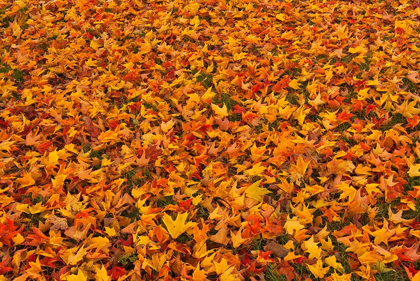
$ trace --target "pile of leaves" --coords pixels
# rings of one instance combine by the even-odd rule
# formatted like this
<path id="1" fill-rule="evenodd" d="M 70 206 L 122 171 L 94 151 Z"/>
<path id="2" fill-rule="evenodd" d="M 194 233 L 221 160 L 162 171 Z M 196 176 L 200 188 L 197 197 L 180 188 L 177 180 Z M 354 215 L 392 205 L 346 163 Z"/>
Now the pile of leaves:
<path id="1" fill-rule="evenodd" d="M 418 1 L 396 0 L 367 1 L 275 0 L 12 0 L 0 0 L 0 280 L 230 280 L 420 280 L 419 248 L 420 228 L 420 137 L 419 132 L 420 6 Z"/>

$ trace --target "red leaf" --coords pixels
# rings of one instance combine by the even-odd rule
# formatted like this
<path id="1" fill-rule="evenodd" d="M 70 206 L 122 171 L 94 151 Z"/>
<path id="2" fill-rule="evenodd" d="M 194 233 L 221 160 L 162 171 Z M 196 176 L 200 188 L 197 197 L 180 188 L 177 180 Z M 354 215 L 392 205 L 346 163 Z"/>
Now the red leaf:
<path id="1" fill-rule="evenodd" d="M 107 271 L 108 275 L 110 276 L 112 280 L 117 280 L 124 275 L 125 275 L 126 272 L 124 268 L 120 267 L 113 267 L 112 269 Z"/>

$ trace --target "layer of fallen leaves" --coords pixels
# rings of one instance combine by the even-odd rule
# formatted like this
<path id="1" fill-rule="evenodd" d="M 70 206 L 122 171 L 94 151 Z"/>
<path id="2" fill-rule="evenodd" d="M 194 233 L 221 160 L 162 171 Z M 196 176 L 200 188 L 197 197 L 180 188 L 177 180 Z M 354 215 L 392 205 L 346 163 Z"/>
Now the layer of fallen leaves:
<path id="1" fill-rule="evenodd" d="M 419 250 L 420 178 L 419 101 L 420 9 L 418 1 L 394 0 L 373 1 L 183 0 L 53 0 L 0 0 L 0 280 L 302 280 L 306 279 L 345 280 L 371 279 L 386 280 L 420 279 Z"/>

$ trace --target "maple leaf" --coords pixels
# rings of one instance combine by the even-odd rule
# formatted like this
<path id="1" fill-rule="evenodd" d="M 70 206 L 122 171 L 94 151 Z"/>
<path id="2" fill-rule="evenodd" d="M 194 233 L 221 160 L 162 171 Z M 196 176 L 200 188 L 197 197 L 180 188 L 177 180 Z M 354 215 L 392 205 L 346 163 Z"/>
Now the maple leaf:
<path id="1" fill-rule="evenodd" d="M 119 140 L 118 133 L 119 132 L 112 131 L 108 130 L 110 131 L 103 132 L 98 136 L 98 140 L 102 142 L 103 143 L 111 142 L 111 143 L 115 141 Z"/>
<path id="2" fill-rule="evenodd" d="M 410 164 L 408 173 L 410 177 L 420 177 L 420 164 L 413 164 L 415 165 L 411 165 Z"/>
<path id="3" fill-rule="evenodd" d="M 418 72 L 414 71 L 409 71 L 409 75 L 408 73 L 407 77 L 411 82 L 415 83 L 419 83 L 419 79 L 418 81 L 417 77 L 419 74 Z"/>
<path id="4" fill-rule="evenodd" d="M 416 108 L 417 101 L 415 100 L 409 103 L 407 101 L 401 105 L 397 105 L 397 110 L 394 112 L 399 113 L 401 113 L 404 117 L 409 118 L 413 118 L 413 115 L 416 115 L 420 113 L 420 110 L 417 106 Z"/>
<path id="5" fill-rule="evenodd" d="M 210 87 L 210 89 L 209 87 L 203 95 L 202 95 L 200 99 L 204 102 L 206 103 L 210 103 L 215 95 L 217 94 L 213 92 L 212 91 L 212 87 Z"/>
<path id="6" fill-rule="evenodd" d="M 199 263 L 193 273 L 193 280 L 199 281 L 203 281 L 206 280 L 207 275 L 205 270 L 201 270 L 200 267 L 200 263 Z"/>
<path id="7" fill-rule="evenodd" d="M 68 275 L 66 278 L 65 276 L 66 280 L 71 281 L 86 281 L 88 280 L 86 276 L 84 274 L 80 269 L 78 269 L 78 273 L 77 275 L 71 274 L 73 275 Z"/>
<path id="8" fill-rule="evenodd" d="M 297 79 L 294 79 L 290 81 L 288 85 L 290 85 L 288 86 L 296 90 L 299 89 L 299 84 Z"/>
<path id="9" fill-rule="evenodd" d="M 84 248 L 84 246 L 83 246 L 78 249 L 76 248 L 69 249 L 65 251 L 64 255 L 66 263 L 70 265 L 75 265 L 80 261 L 83 259 L 87 252 Z"/>
<path id="10" fill-rule="evenodd" d="M 331 266 L 328 266 L 324 268 L 323 265 L 321 258 L 320 260 L 319 258 L 314 266 L 307 264 L 308 268 L 311 272 L 316 278 L 323 278 L 328 271 L 330 267 Z"/>
<path id="11" fill-rule="evenodd" d="M 30 146 L 38 145 L 41 143 L 38 141 L 41 137 L 41 135 L 34 136 L 32 135 L 32 131 L 26 136 L 25 145 Z"/>
<path id="12" fill-rule="evenodd" d="M 368 184 L 364 187 L 365 189 L 368 193 L 370 196 L 373 193 L 382 193 L 377 187 L 380 185 L 378 184 Z"/>
<path id="13" fill-rule="evenodd" d="M 342 273 L 344 272 L 344 268 L 343 268 L 342 264 L 338 263 L 336 258 L 335 256 L 332 256 L 325 258 L 325 263 L 335 269 Z"/>
<path id="14" fill-rule="evenodd" d="M 16 142 L 12 141 L 4 141 L 0 143 L 0 151 L 5 151 L 10 152 L 12 148 L 12 145 Z"/>
<path id="15" fill-rule="evenodd" d="M 40 260 L 39 262 L 39 257 L 38 257 L 35 262 L 29 262 L 29 264 L 30 268 L 26 270 L 26 274 L 27 272 L 29 276 L 33 278 L 37 278 L 41 276 L 40 273 L 41 272 L 43 271 L 41 265 Z"/>
<path id="16" fill-rule="evenodd" d="M 165 213 L 162 219 L 171 237 L 175 239 L 188 230 L 192 228 L 197 224 L 193 222 L 185 222 L 187 221 L 188 213 L 177 214 L 176 220 L 172 220 L 171 216 L 170 216 Z"/>
<path id="17" fill-rule="evenodd" d="M 234 248 L 237 248 L 241 245 L 246 241 L 248 240 L 244 239 L 243 239 L 240 231 L 237 231 L 237 232 L 236 236 L 231 230 L 230 234 L 232 242 L 232 244 Z"/>
<path id="18" fill-rule="evenodd" d="M 165 122 L 161 124 L 161 127 L 162 131 L 166 133 L 167 132 L 174 126 L 175 122 L 172 120 L 167 121 L 169 122 Z"/>
<path id="19" fill-rule="evenodd" d="M 30 214 L 35 214 L 44 212 L 47 208 L 46 207 L 42 207 L 42 203 L 40 202 L 33 206 L 29 206 L 28 204 L 20 204 L 15 208 L 19 211 Z"/>
<path id="20" fill-rule="evenodd" d="M 212 104 L 211 105 L 212 110 L 216 113 L 215 114 L 221 118 L 227 117 L 229 114 L 228 115 L 226 104 L 223 104 L 222 108 L 221 109 L 218 105 Z"/>
<path id="21" fill-rule="evenodd" d="M 366 52 L 365 46 L 361 45 L 360 45 L 355 48 L 349 48 L 349 52 L 353 54 L 357 53 Z"/>
<path id="22" fill-rule="evenodd" d="M 24 173 L 23 177 L 16 180 L 17 183 L 21 184 L 22 187 L 25 187 L 30 186 L 35 184 L 35 181 L 29 173 Z"/>
<path id="23" fill-rule="evenodd" d="M 286 260 L 282 260 L 279 265 L 279 269 L 278 270 L 279 274 L 286 276 L 287 280 L 290 281 L 295 279 L 294 268 Z"/>
<path id="24" fill-rule="evenodd" d="M 395 223 L 410 223 L 414 220 L 412 219 L 404 219 L 402 218 L 403 212 L 403 210 L 398 211 L 396 214 L 393 213 L 390 206 L 388 210 L 389 221 Z"/>
<path id="25" fill-rule="evenodd" d="M 265 188 L 262 188 L 260 187 L 262 180 L 258 180 L 260 181 L 255 182 L 246 188 L 245 193 L 249 198 L 252 198 L 260 202 L 263 200 L 264 195 L 271 193 L 270 191 Z"/>
<path id="26" fill-rule="evenodd" d="M 111 279 L 107 272 L 103 264 L 100 269 L 98 268 L 97 267 L 95 277 L 97 281 L 109 281 Z"/>
<path id="27" fill-rule="evenodd" d="M 253 176 L 259 175 L 263 173 L 264 172 L 266 168 L 263 166 L 261 166 L 261 163 L 258 163 L 254 165 L 253 166 L 251 169 L 245 171 L 245 174 L 252 177 Z"/>
<path id="28" fill-rule="evenodd" d="M 17 245 L 22 244 L 25 240 L 25 238 L 19 233 L 17 233 L 15 237 L 12 238 L 12 239 L 16 246 Z"/>
<path id="29" fill-rule="evenodd" d="M 331 276 L 333 279 L 331 280 L 338 281 L 350 281 L 352 280 L 352 276 L 351 272 L 350 274 L 345 274 L 339 275 L 334 269 L 334 274 L 333 272 Z"/>
<path id="30" fill-rule="evenodd" d="M 301 155 L 299 155 L 296 164 L 292 164 L 290 170 L 292 173 L 292 177 L 296 183 L 300 184 L 300 183 L 302 179 L 305 174 L 308 167 L 311 162 L 311 160 L 305 162 Z"/>
<path id="31" fill-rule="evenodd" d="M 406 260 L 411 262 L 415 262 L 420 260 L 420 254 L 417 253 L 417 252 L 419 248 L 419 243 L 415 243 L 410 247 L 406 247 L 404 246 L 402 251 L 400 251 L 404 254 L 398 256 L 404 260 Z"/>
<path id="32" fill-rule="evenodd" d="M 217 274 L 219 274 L 219 275 L 227 271 L 230 267 L 228 264 L 227 260 L 224 258 L 222 258 L 220 262 L 214 262 L 215 269 Z"/>
<path id="33" fill-rule="evenodd" d="M 210 240 L 214 241 L 215 242 L 223 245 L 227 245 L 229 242 L 229 240 L 227 236 L 228 231 L 227 227 L 221 227 L 219 231 L 214 235 L 210 236 Z"/>
<path id="34" fill-rule="evenodd" d="M 55 148 L 55 150 L 49 153 L 48 156 L 48 164 L 50 165 L 54 165 L 58 164 L 59 156 L 57 151 Z"/>
<path id="35" fill-rule="evenodd" d="M 338 189 L 342 191 L 343 191 L 340 195 L 339 199 L 349 198 L 348 199 L 349 202 L 353 201 L 355 197 L 357 192 L 356 189 L 349 185 L 345 183 L 341 183 L 341 184 L 337 186 L 337 190 Z"/>
<path id="36" fill-rule="evenodd" d="M 145 54 L 149 53 L 152 49 L 152 45 L 150 44 L 149 40 L 144 40 L 146 41 L 142 44 L 141 45 L 141 52 L 139 53 L 144 54 Z"/>
<path id="37" fill-rule="evenodd" d="M 290 218 L 288 215 L 287 219 L 286 224 L 285 222 L 284 228 L 288 234 L 292 234 L 295 232 L 293 231 L 298 231 L 304 228 L 305 226 L 300 223 L 297 219 L 296 217 Z"/>

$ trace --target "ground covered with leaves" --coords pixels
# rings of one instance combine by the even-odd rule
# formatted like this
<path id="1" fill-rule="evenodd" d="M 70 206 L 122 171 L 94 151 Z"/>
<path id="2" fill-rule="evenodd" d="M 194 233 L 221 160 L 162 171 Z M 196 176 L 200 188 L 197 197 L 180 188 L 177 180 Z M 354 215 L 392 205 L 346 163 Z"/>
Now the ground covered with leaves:
<path id="1" fill-rule="evenodd" d="M 420 228 L 420 137 L 419 133 L 420 5 L 418 1 L 394 0 L 373 1 L 183 0 L 53 0 L 0 0 L 0 280 L 268 280 L 420 280 L 419 248 Z"/>

